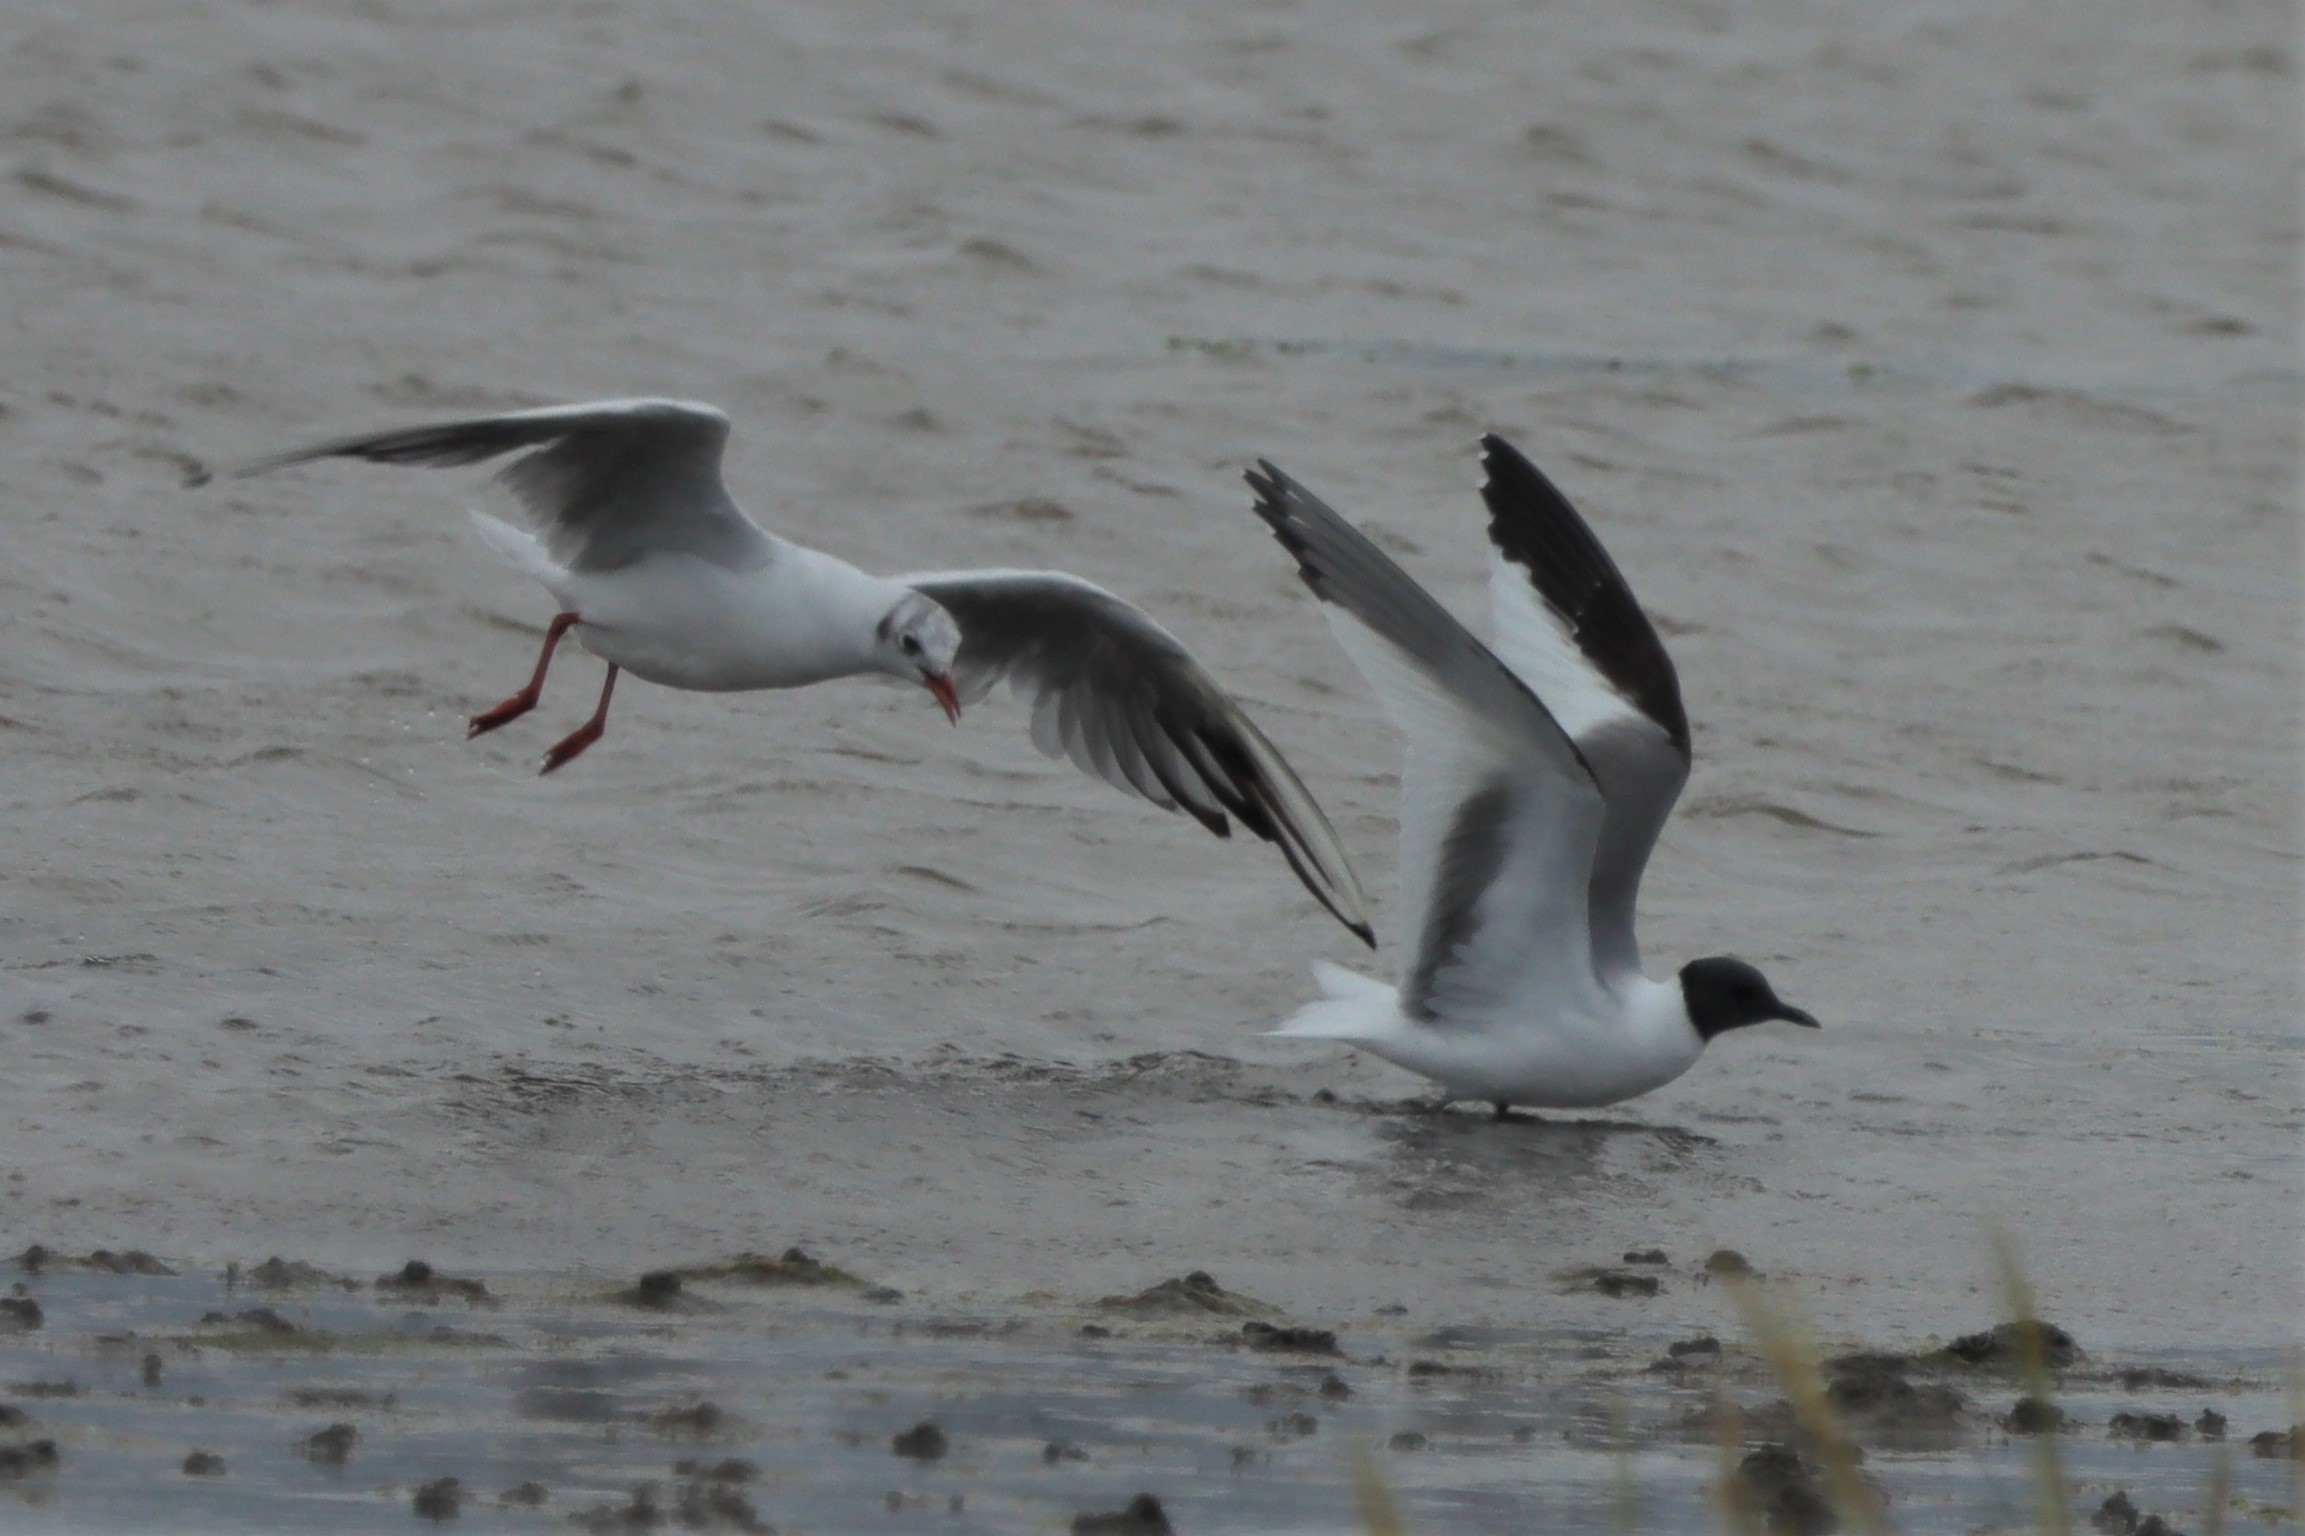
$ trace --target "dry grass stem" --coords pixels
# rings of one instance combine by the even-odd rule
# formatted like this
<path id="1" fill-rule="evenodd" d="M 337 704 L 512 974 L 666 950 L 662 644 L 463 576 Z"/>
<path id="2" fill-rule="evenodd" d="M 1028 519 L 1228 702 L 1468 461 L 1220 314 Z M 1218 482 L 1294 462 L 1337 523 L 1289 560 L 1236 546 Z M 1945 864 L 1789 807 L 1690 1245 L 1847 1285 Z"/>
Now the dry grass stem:
<path id="1" fill-rule="evenodd" d="M 1621 1536 L 1631 1536 L 1636 1529 L 1637 1493 L 1633 1468 L 1633 1442 L 1629 1407 L 1620 1394 L 1611 1399 L 1611 1426 L 1616 1448 L 1614 1496 L 1614 1527 Z"/>
<path id="2" fill-rule="evenodd" d="M 1365 1443 L 1355 1442 L 1348 1451 L 1352 1484 L 1362 1524 L 1369 1536 L 1405 1536 L 1405 1527 L 1401 1520 L 1389 1486 L 1374 1454 Z"/>
<path id="3" fill-rule="evenodd" d="M 1727 1280 L 1728 1290 L 1760 1348 L 1824 1472 L 1825 1495 L 1843 1522 L 1868 1536 L 1890 1536 L 1891 1529 L 1877 1491 L 1861 1470 L 1860 1454 L 1829 1399 L 1810 1342 L 1801 1331 L 1779 1314 L 1756 1285 L 1744 1279 Z"/>
<path id="4" fill-rule="evenodd" d="M 2019 1325 L 2019 1375 L 2026 1393 L 2045 1405 L 2054 1402 L 2044 1339 L 2034 1293 L 2019 1264 L 2013 1242 L 2006 1229 L 1996 1221 L 1987 1222 L 1987 1235 L 2000 1285 L 2012 1319 Z M 2035 1473 L 2037 1527 L 2048 1536 L 2064 1536 L 2072 1529 L 2068 1489 L 2062 1471 L 2062 1453 L 2058 1432 L 2052 1427 L 2032 1437 Z"/>
<path id="5" fill-rule="evenodd" d="M 1716 1389 L 1713 1402 L 1712 1424 L 1717 1455 L 1717 1478 L 1713 1498 L 1724 1523 L 1733 1536 L 1765 1536 L 1761 1520 L 1738 1473 L 1742 1446 L 1738 1426 L 1741 1415 L 1722 1390 Z"/>

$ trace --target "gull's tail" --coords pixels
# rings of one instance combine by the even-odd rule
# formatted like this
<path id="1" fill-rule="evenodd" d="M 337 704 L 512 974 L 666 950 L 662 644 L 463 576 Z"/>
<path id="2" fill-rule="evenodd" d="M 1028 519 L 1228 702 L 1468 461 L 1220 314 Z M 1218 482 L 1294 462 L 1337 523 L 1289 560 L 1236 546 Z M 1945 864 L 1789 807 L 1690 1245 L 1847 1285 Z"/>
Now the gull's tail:
<path id="1" fill-rule="evenodd" d="M 1392 1033 L 1399 1025 L 1400 1011 L 1397 991 L 1393 986 L 1322 960 L 1313 962 L 1313 975 L 1325 997 L 1308 1005 L 1269 1034 L 1293 1037 L 1366 1040 Z"/>
<path id="2" fill-rule="evenodd" d="M 551 558 L 541 541 L 527 532 L 481 512 L 471 511 L 469 515 L 477 531 L 493 553 L 506 564 L 532 577 L 550 588 L 565 574 Z"/>

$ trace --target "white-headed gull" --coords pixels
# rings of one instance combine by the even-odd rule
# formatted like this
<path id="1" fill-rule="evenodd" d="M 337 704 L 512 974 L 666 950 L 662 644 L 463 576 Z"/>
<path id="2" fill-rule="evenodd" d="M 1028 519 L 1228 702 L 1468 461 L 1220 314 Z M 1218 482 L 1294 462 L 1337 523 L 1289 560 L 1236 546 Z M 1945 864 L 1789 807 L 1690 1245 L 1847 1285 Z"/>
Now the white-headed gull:
<path id="1" fill-rule="evenodd" d="M 1268 462 L 1249 476 L 1259 514 L 1294 558 L 1342 644 L 1407 740 L 1401 789 L 1399 879 L 1402 930 L 1415 946 L 1397 988 L 1329 964 L 1314 967 L 1326 999 L 1310 1005 L 1275 1033 L 1342 1040 L 1439 1082 L 1448 1098 L 1545 1107 L 1596 1106 L 1630 1098 L 1677 1078 L 1722 1031 L 1774 1019 L 1815 1027 L 1814 1017 L 1781 1001 L 1757 968 L 1727 956 L 1693 960 L 1662 984 L 1642 975 L 1633 922 L 1641 872 L 1689 771 L 1690 738 L 1676 674 L 1662 643 L 1606 552 L 1566 499 L 1512 446 L 1492 435 L 1482 440 L 1492 544 L 1492 640 L 1485 646 L 1361 532 Z"/>
<path id="2" fill-rule="evenodd" d="M 729 418 L 710 404 L 635 398 L 544 408 L 336 439 L 237 468 L 244 476 L 329 457 L 453 467 L 523 452 L 500 473 L 534 526 L 533 535 L 475 511 L 473 521 L 498 555 L 542 584 L 559 603 L 532 676 L 521 690 L 468 722 L 471 736 L 495 729 L 535 708 L 555 647 L 568 632 L 609 665 L 595 713 L 544 757 L 542 772 L 557 770 L 600 738 L 619 669 L 669 687 L 713 691 L 796 687 L 838 677 L 880 674 L 925 686 L 952 719 L 1004 677 L 1033 700 L 1032 737 L 1041 750 L 1229 837 L 1229 817 L 1279 848 L 1306 888 L 1344 924 L 1373 945 L 1364 896 L 1331 824 L 1277 749 L 1177 640 L 1130 603 L 1062 572 L 981 569 L 882 578 L 766 531 L 735 505 L 720 477 Z"/>

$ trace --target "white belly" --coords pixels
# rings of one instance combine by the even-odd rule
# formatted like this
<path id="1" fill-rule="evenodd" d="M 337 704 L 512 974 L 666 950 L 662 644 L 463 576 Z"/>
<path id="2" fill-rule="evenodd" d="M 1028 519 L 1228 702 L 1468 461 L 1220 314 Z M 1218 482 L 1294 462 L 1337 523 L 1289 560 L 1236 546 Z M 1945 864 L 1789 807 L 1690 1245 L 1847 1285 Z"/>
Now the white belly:
<path id="1" fill-rule="evenodd" d="M 550 584 L 557 598 L 581 618 L 575 634 L 588 651 L 652 683 L 691 690 L 724 691 L 798 687 L 871 669 L 871 599 L 861 584 L 884 585 L 828 557 L 815 557 L 830 569 L 828 581 L 798 580 L 800 560 L 785 560 L 758 572 L 731 571 L 687 555 L 660 553 L 607 573 L 556 572 Z"/>
<path id="2" fill-rule="evenodd" d="M 1351 1043 L 1441 1084 L 1451 1097 L 1543 1108 L 1581 1108 L 1611 1104 L 1649 1092 L 1683 1074 L 1702 1052 L 1702 1041 L 1688 1021 L 1677 983 L 1658 984 L 1634 977 L 1618 998 L 1595 998 L 1606 1007 L 1565 1011 L 1556 1006 L 1541 1015 L 1528 1009 L 1503 1010 L 1488 1020 L 1431 1025 L 1403 1019 L 1393 1030 Z"/>

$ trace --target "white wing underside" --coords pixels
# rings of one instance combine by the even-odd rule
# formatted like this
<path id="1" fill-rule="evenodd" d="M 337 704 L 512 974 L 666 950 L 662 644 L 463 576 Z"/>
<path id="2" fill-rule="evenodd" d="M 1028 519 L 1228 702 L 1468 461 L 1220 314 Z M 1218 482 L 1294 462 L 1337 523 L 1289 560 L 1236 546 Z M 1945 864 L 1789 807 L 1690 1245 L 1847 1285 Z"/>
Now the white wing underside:
<path id="1" fill-rule="evenodd" d="M 1571 739 L 1581 744 L 1599 728 L 1618 720 L 1647 720 L 1590 663 L 1558 617 L 1545 604 L 1523 569 L 1492 555 L 1490 583 L 1492 630 L 1488 647 L 1528 686 Z"/>
<path id="2" fill-rule="evenodd" d="M 1401 650 L 1335 605 L 1322 608 L 1333 632 L 1406 739 L 1400 802 L 1399 931 L 1413 948 L 1401 988 L 1404 1009 L 1445 1018 L 1444 1028 L 1477 1027 L 1490 1016 L 1524 1029 L 1534 1019 L 1587 1012 L 1598 996 L 1587 919 L 1587 887 L 1601 822 L 1602 800 L 1588 776 L 1519 728 L 1478 714 Z M 1499 818 L 1480 828 L 1493 850 L 1469 875 L 1478 890 L 1466 887 L 1465 859 L 1448 855 L 1451 835 L 1472 804 L 1485 796 Z"/>
<path id="3" fill-rule="evenodd" d="M 660 399 L 616 399 L 524 410 L 340 438 L 259 460 L 232 471 L 239 477 L 322 458 L 345 457 L 388 463 L 454 468 L 518 453 L 499 475 L 557 567 L 574 572 L 614 571 L 657 552 L 680 552 L 736 572 L 761 569 L 775 560 L 780 543 L 735 506 L 721 480 L 721 460 L 730 425 L 726 415 L 708 404 Z"/>
<path id="4" fill-rule="evenodd" d="M 1640 956 L 1635 927 L 1635 908 L 1646 861 L 1687 777 L 1688 760 L 1663 727 L 1617 689 L 1585 655 L 1558 615 L 1548 607 L 1523 570 L 1503 558 L 1491 557 L 1492 651 L 1541 701 L 1584 756 L 1602 794 L 1605 808 L 1591 862 L 1596 865 L 1589 892 L 1588 927 L 1597 972 L 1611 985 L 1640 972 Z"/>

